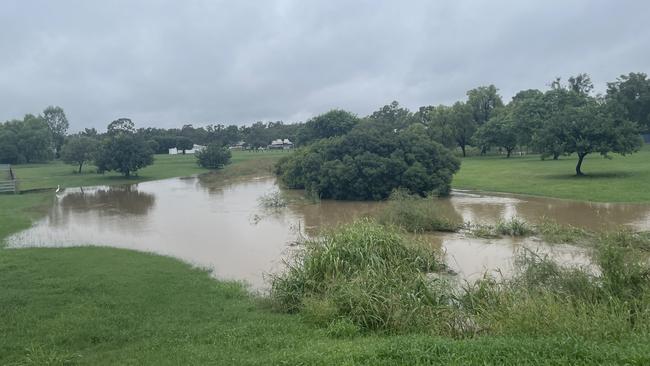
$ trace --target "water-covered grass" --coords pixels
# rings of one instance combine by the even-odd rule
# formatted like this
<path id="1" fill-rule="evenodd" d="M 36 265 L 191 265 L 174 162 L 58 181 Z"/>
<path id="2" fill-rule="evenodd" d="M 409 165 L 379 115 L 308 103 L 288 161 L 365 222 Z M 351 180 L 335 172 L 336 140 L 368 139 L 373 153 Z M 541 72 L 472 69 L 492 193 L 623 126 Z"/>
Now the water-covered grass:
<path id="1" fill-rule="evenodd" d="M 403 190 L 394 190 L 391 195 L 386 206 L 379 215 L 378 221 L 385 225 L 393 225 L 401 228 L 407 231 L 416 233 L 440 231 L 447 232 L 451 232 L 458 231 L 463 225 L 462 220 L 449 217 L 449 213 L 445 213 L 441 211 L 439 206 L 434 198 L 423 198 L 416 195 L 411 195 L 407 192 Z"/>
<path id="2" fill-rule="evenodd" d="M 650 202 L 650 191 L 646 188 L 650 180 L 650 145 L 646 145 L 640 152 L 627 156 L 613 155 L 613 159 L 605 159 L 596 154 L 588 155 L 583 166 L 586 177 L 575 177 L 576 156 L 562 157 L 558 160 L 541 160 L 539 155 L 530 155 L 522 157 L 514 156 L 508 159 L 501 156 L 469 157 L 462 160 L 461 169 L 455 176 L 452 184 L 454 188 L 470 189 L 497 192 L 509 192 L 579 200 L 605 202 Z"/>
<path id="3" fill-rule="evenodd" d="M 493 317 L 479 318 L 477 325 L 483 330 L 472 337 L 459 338 L 433 335 L 429 332 L 415 332 L 399 335 L 383 335 L 376 332 L 360 333 L 344 319 L 323 327 L 304 320 L 302 315 L 281 314 L 272 310 L 262 301 L 248 295 L 239 284 L 216 281 L 207 272 L 170 258 L 118 249 L 87 247 L 88 248 L 3 250 L 0 255 L 0 365 L 164 365 L 197 364 L 253 365 L 493 365 L 625 364 L 642 365 L 650 363 L 650 341 L 644 325 L 635 329 L 625 322 L 620 312 L 628 308 L 590 308 L 601 311 L 590 315 L 572 302 L 533 297 L 533 291 L 529 292 L 530 300 L 517 307 L 514 301 Z M 475 308 L 491 309 L 496 298 L 485 295 Z M 488 328 L 487 324 L 503 324 L 501 328 Z M 507 310 L 515 310 L 512 317 L 507 317 Z"/>
<path id="4" fill-rule="evenodd" d="M 546 243 L 551 244 L 568 244 L 592 247 L 601 242 L 609 242 L 626 249 L 630 249 L 642 252 L 650 252 L 650 232 L 637 232 L 625 227 L 597 232 L 566 224 L 561 224 L 549 218 L 542 218 L 538 223 L 531 223 L 515 217 L 505 220 L 498 220 L 495 225 L 466 223 L 464 227 L 466 233 L 473 237 L 489 239 L 506 236 L 515 237 L 536 236 Z"/>

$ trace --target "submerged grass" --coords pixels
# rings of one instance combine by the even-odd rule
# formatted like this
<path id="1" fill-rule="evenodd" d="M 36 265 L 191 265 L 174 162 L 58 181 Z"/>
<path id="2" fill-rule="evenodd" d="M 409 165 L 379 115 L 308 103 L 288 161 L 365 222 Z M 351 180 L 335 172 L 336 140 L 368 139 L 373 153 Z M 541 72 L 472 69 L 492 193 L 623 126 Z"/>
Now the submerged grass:
<path id="1" fill-rule="evenodd" d="M 403 190 L 395 190 L 391 195 L 387 205 L 381 213 L 378 219 L 381 224 L 388 225 L 393 225 L 401 228 L 407 231 L 417 233 L 438 231 L 449 232 L 453 232 L 457 231 L 463 226 L 462 221 L 453 219 L 441 212 L 434 199 L 430 198 L 423 198 L 416 195 L 412 195 Z"/>
<path id="2" fill-rule="evenodd" d="M 568 244 L 594 247 L 598 242 L 609 241 L 623 247 L 643 251 L 650 251 L 650 232 L 636 232 L 626 228 L 619 228 L 613 231 L 593 232 L 572 225 L 562 224 L 547 218 L 542 218 L 537 224 L 532 224 L 518 218 L 514 217 L 509 219 L 497 221 L 496 225 L 467 223 L 465 227 L 469 235 L 480 238 L 498 238 L 504 236 L 519 237 L 535 235 L 548 244 Z"/>
<path id="3" fill-rule="evenodd" d="M 288 204 L 287 200 L 282 193 L 278 190 L 264 194 L 257 199 L 259 204 L 262 208 L 271 209 L 278 209 L 286 207 Z"/>
<path id="4" fill-rule="evenodd" d="M 466 226 L 471 236 L 482 238 L 497 238 L 503 236 L 509 236 L 518 237 L 531 235 L 535 232 L 535 228 L 524 220 L 514 217 L 506 220 L 499 220 L 495 225 L 483 224 L 477 224 L 467 223 Z"/>

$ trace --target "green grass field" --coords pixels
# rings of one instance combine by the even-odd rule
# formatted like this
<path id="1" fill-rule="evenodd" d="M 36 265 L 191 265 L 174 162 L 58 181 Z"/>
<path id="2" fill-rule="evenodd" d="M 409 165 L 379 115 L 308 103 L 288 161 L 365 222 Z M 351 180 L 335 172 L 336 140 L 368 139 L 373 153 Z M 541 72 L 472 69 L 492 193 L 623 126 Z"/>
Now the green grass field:
<path id="1" fill-rule="evenodd" d="M 597 342 L 578 337 L 488 336 L 460 340 L 430 336 L 425 334 L 389 335 L 373 334 L 341 339 L 328 336 L 323 330 L 307 324 L 299 316 L 274 313 L 236 284 L 216 281 L 205 272 L 170 258 L 118 249 L 89 248 L 3 250 L 0 255 L 0 364 L 5 365 L 204 365 L 470 365 L 648 364 L 650 360 L 646 339 L 628 338 Z"/>
<path id="2" fill-rule="evenodd" d="M 469 157 L 462 160 L 461 169 L 455 176 L 453 182 L 453 188 L 470 189 L 497 192 L 508 192 L 598 202 L 650 202 L 650 146 L 646 146 L 640 152 L 627 156 L 613 155 L 613 159 L 605 159 L 596 154 L 588 155 L 583 165 L 583 171 L 588 175 L 581 177 L 575 176 L 576 157 L 562 157 L 558 161 L 549 160 L 542 161 L 538 155 L 519 157 L 514 156 L 508 159 L 500 156 Z"/>

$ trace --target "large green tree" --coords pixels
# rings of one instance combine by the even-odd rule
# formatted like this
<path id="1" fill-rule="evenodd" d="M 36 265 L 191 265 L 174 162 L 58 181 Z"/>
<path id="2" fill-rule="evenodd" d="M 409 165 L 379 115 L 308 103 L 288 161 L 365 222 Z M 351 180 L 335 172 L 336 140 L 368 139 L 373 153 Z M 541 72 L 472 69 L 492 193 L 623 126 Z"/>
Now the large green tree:
<path id="1" fill-rule="evenodd" d="M 312 142 L 320 139 L 344 135 L 350 131 L 359 121 L 359 119 L 356 115 L 344 110 L 334 109 L 308 120 L 300 131 L 296 142 L 301 145 L 305 145 Z"/>
<path id="2" fill-rule="evenodd" d="M 605 157 L 611 152 L 618 153 L 623 155 L 638 151 L 642 144 L 637 125 L 633 122 L 619 119 L 607 110 L 603 104 L 595 100 L 591 100 L 582 107 L 568 107 L 564 113 L 568 125 L 565 136 L 565 153 L 577 153 L 578 159 L 576 167 L 576 175 L 584 175 L 581 169 L 584 158 L 590 153 L 598 153 Z"/>
<path id="3" fill-rule="evenodd" d="M 69 123 L 63 109 L 57 106 L 48 106 L 43 112 L 43 119 L 47 124 L 52 135 L 52 140 L 56 154 L 59 155 L 61 151 L 61 148 L 64 142 L 67 131 L 69 127 Z"/>
<path id="4" fill-rule="evenodd" d="M 21 120 L 12 120 L 0 125 L 0 162 L 13 164 L 22 163 L 44 162 L 53 159 L 53 152 L 52 135 L 47 124 L 41 116 L 36 116 L 29 114 Z"/>
<path id="5" fill-rule="evenodd" d="M 185 154 L 185 150 L 187 150 L 192 149 L 194 144 L 193 144 L 192 140 L 187 137 L 183 136 L 181 136 L 176 138 L 176 146 L 174 146 L 181 150 L 182 150 L 182 154 Z"/>
<path id="6" fill-rule="evenodd" d="M 128 177 L 133 173 L 140 169 L 149 165 L 153 164 L 153 152 L 148 144 L 143 137 L 134 132 L 133 123 L 128 119 L 119 119 L 109 124 L 107 137 L 103 140 L 98 152 L 95 162 L 99 172 L 112 171 L 116 171 Z"/>
<path id="7" fill-rule="evenodd" d="M 607 89 L 606 100 L 613 112 L 618 114 L 623 118 L 637 123 L 642 130 L 646 132 L 650 132 L 650 81 L 645 73 L 630 73 L 627 75 L 621 75 L 615 82 L 607 83 Z"/>
<path id="8" fill-rule="evenodd" d="M 488 86 L 480 86 L 467 92 L 468 99 L 466 104 L 470 107 L 475 123 L 480 126 L 487 122 L 493 114 L 496 109 L 504 106 L 501 96 L 498 94 L 498 90 L 493 84 Z"/>
<path id="9" fill-rule="evenodd" d="M 506 151 L 506 157 L 510 158 L 512 151 L 517 147 L 518 138 L 512 111 L 509 109 L 504 108 L 496 113 L 484 124 L 480 127 L 478 129 L 473 137 L 476 145 L 488 147 L 494 146 L 502 148 Z"/>
<path id="10" fill-rule="evenodd" d="M 92 138 L 80 135 L 81 136 L 75 136 L 69 137 L 61 149 L 61 159 L 68 164 L 78 166 L 78 173 L 82 173 L 82 168 L 84 164 L 94 159 L 94 154 L 96 153 L 99 142 Z"/>
<path id="11" fill-rule="evenodd" d="M 355 200 L 376 200 L 386 198 L 394 188 L 404 187 L 414 193 L 423 195 L 432 192 L 443 194 L 449 193 L 452 176 L 459 169 L 459 162 L 448 149 L 428 137 L 425 126 L 417 122 L 401 129 L 388 118 L 371 118 L 362 121 L 349 133 L 342 136 L 320 140 L 284 158 L 278 163 L 276 171 L 283 183 L 292 188 L 306 189 L 324 198 Z"/>
<path id="12" fill-rule="evenodd" d="M 451 108 L 450 114 L 451 124 L 451 133 L 456 142 L 461 149 L 464 158 L 466 155 L 466 148 L 470 143 L 473 136 L 478 126 L 472 116 L 471 106 L 463 102 L 456 102 Z"/>
<path id="13" fill-rule="evenodd" d="M 540 147 L 544 153 L 565 154 L 576 154 L 578 159 L 575 170 L 578 176 L 584 175 L 582 168 L 585 157 L 590 154 L 597 153 L 608 158 L 610 153 L 628 154 L 637 151 L 642 144 L 637 124 L 623 118 L 618 114 L 602 99 L 589 94 L 593 88 L 587 74 L 581 74 L 576 77 L 569 78 L 569 84 L 565 86 L 558 79 L 552 83 L 551 89 L 545 93 L 544 97 L 547 113 L 541 126 L 535 133 L 534 139 Z"/>

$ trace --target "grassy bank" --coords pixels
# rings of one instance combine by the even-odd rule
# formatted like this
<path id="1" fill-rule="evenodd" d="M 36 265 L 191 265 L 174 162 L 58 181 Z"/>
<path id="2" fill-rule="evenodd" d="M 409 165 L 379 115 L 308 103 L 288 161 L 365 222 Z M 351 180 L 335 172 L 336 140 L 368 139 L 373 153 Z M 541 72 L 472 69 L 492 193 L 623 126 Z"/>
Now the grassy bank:
<path id="1" fill-rule="evenodd" d="M 42 164 L 19 165 L 14 167 L 18 177 L 21 181 L 22 194 L 0 194 L 0 246 L 4 237 L 12 233 L 28 228 L 33 220 L 41 216 L 53 197 L 52 189 L 58 186 L 65 187 L 76 187 L 80 186 L 124 184 L 204 173 L 209 171 L 198 166 L 194 157 L 189 155 L 156 155 L 154 164 L 140 171 L 138 175 L 127 179 L 115 173 L 101 174 L 94 173 L 94 167 L 86 167 L 81 174 L 77 174 L 72 166 L 57 162 Z M 262 153 L 238 151 L 233 153 L 232 163 L 214 174 L 214 179 L 225 179 L 270 172 L 275 161 L 287 153 L 282 151 L 271 151 Z"/>
<path id="2" fill-rule="evenodd" d="M 470 189 L 498 192 L 508 192 L 571 199 L 602 202 L 650 202 L 650 192 L 647 188 L 650 177 L 650 147 L 646 146 L 642 151 L 628 156 L 613 155 L 613 159 L 605 159 L 596 154 L 588 155 L 582 168 L 587 175 L 583 177 L 575 176 L 576 157 L 562 157 L 558 160 L 542 160 L 536 155 L 521 157 L 514 156 L 508 159 L 500 156 L 469 157 L 462 160 L 461 168 L 454 178 L 453 188 Z"/>
<path id="3" fill-rule="evenodd" d="M 554 335 L 481 336 L 471 339 L 455 339 L 424 334 L 398 335 L 361 335 L 351 338 L 333 338 L 323 331 L 302 321 L 301 316 L 274 313 L 245 293 L 239 285 L 214 281 L 207 273 L 170 258 L 110 248 L 70 248 L 3 250 L 0 256 L 0 346 L 0 364 L 31 365 L 61 365 L 65 364 L 104 365 L 224 364 L 241 365 L 476 365 L 639 364 L 650 363 L 646 337 L 618 337 L 600 340 L 562 334 Z"/>

